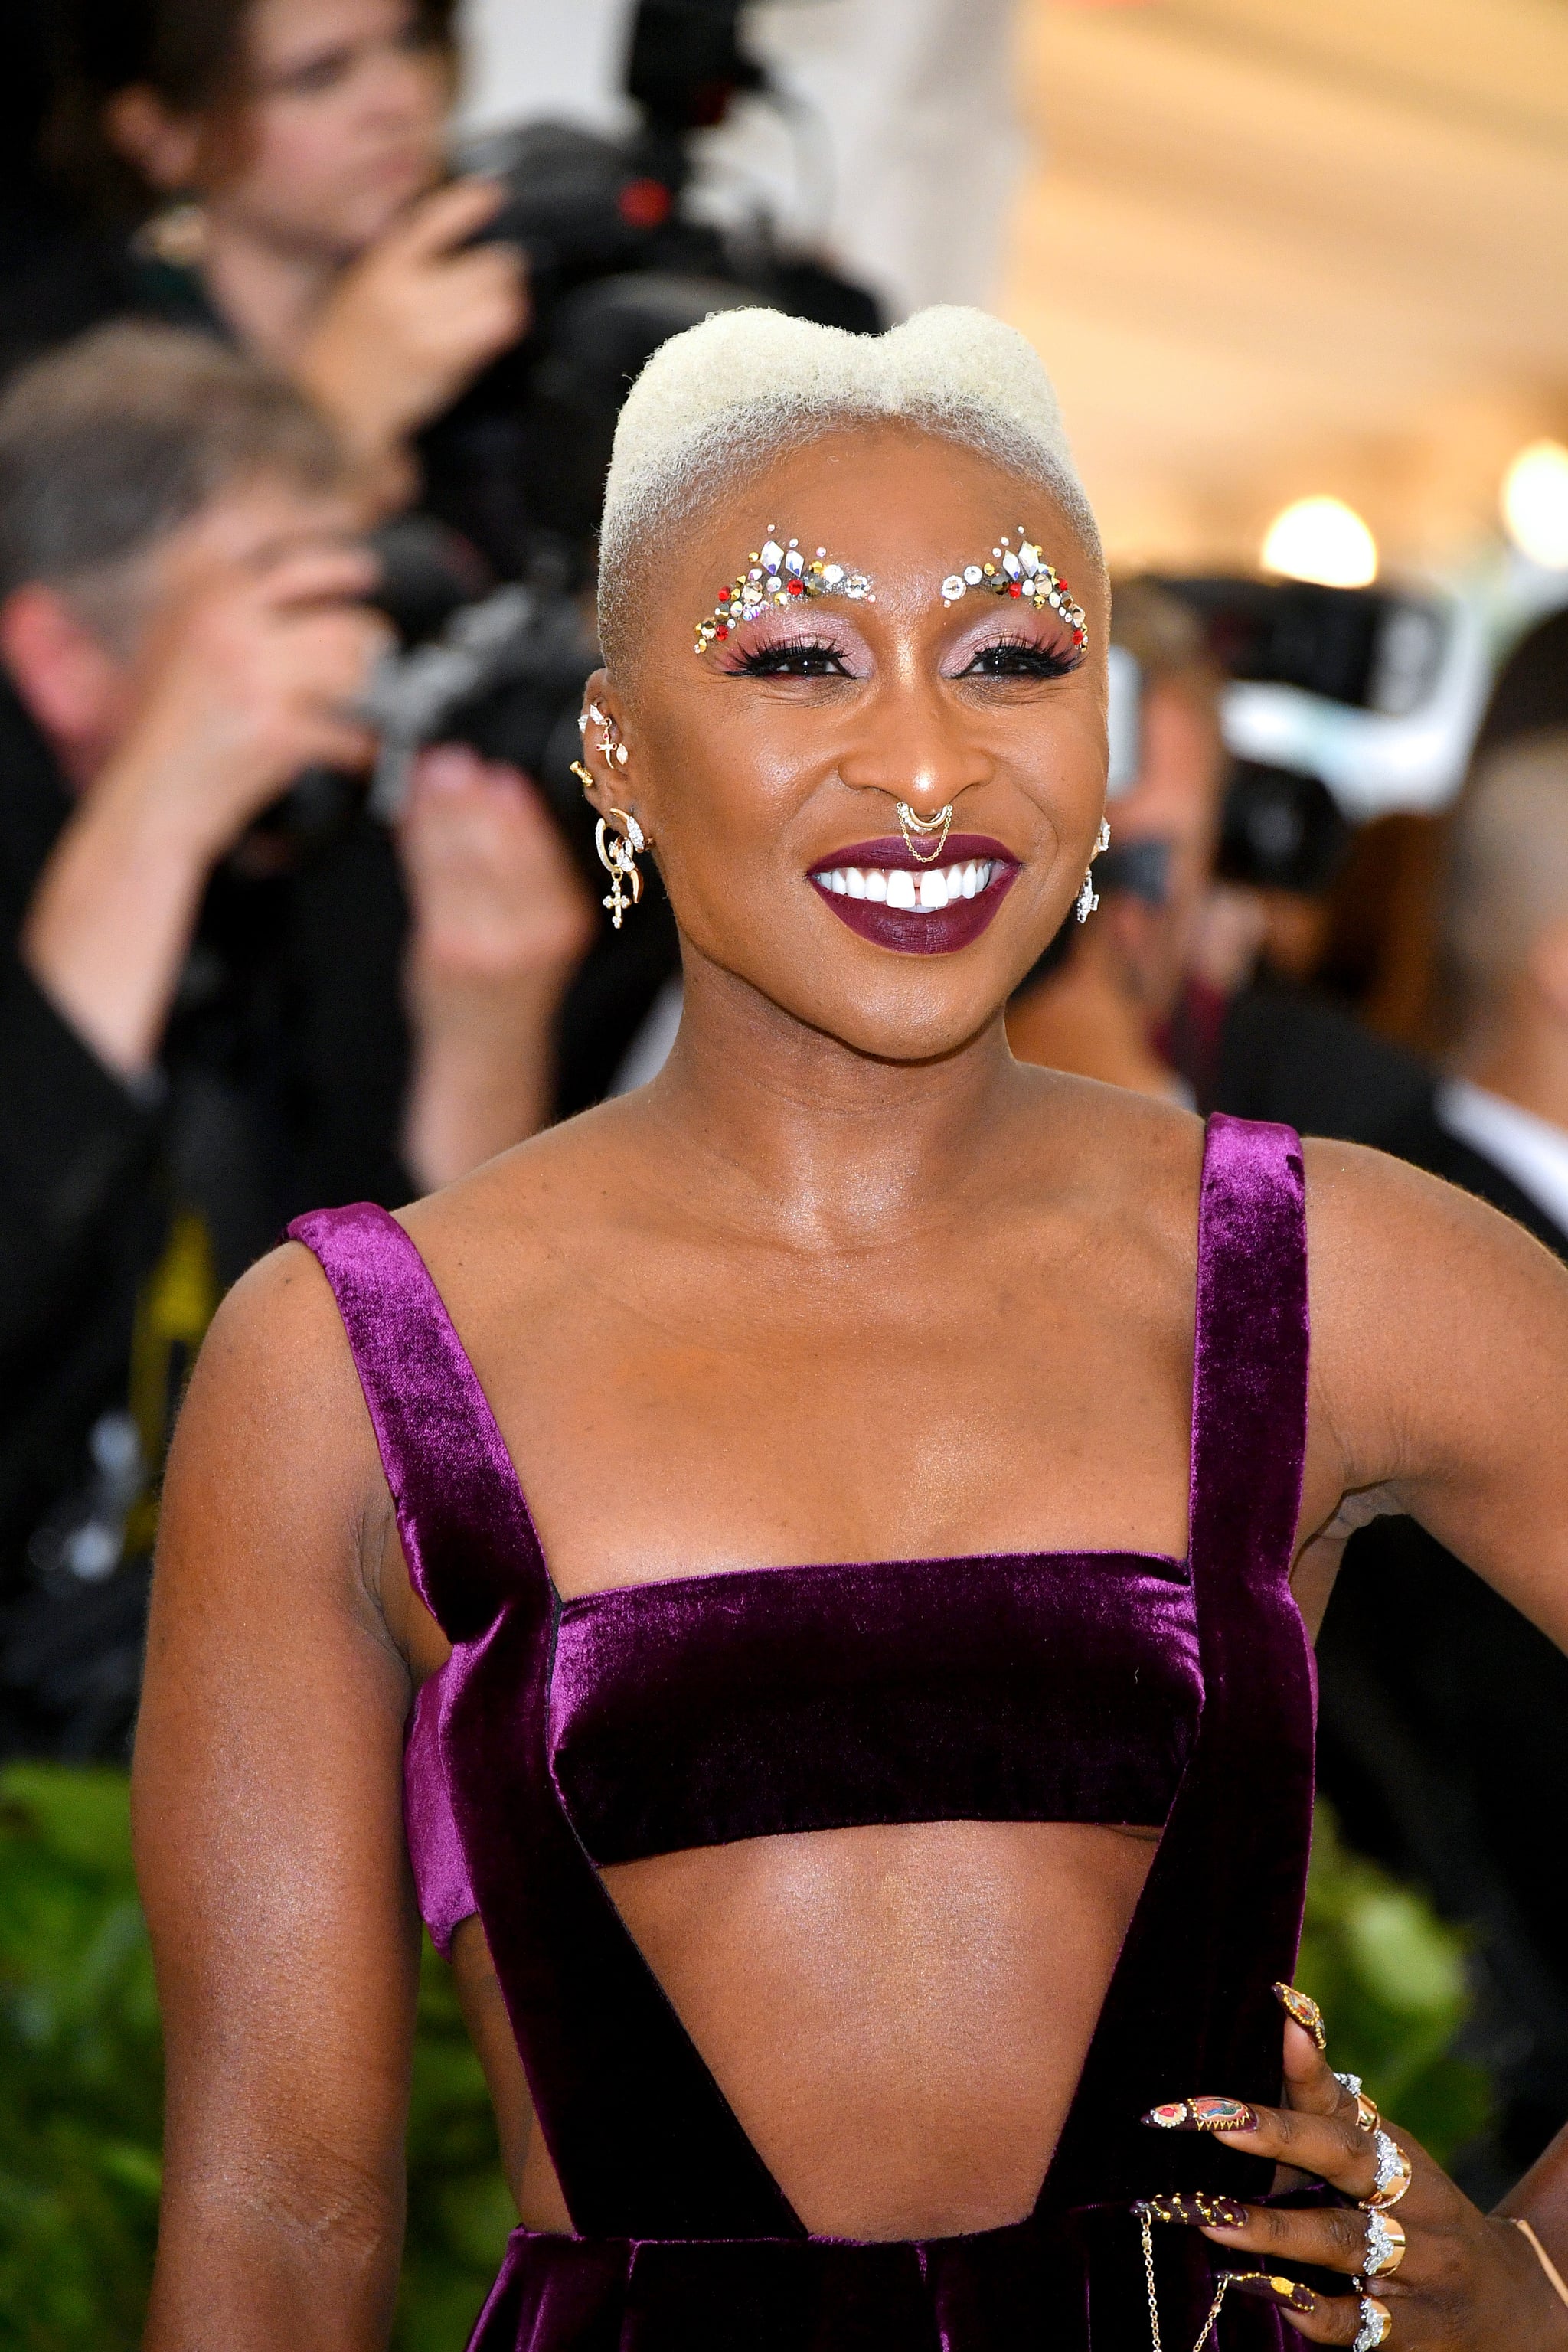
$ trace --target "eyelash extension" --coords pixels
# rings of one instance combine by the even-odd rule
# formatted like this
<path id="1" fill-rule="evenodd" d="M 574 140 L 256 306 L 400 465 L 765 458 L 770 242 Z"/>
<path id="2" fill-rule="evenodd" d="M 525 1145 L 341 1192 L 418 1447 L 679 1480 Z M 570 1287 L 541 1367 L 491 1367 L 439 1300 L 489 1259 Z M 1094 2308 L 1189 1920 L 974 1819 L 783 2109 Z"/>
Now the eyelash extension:
<path id="1" fill-rule="evenodd" d="M 1038 640 L 1020 635 L 1005 635 L 976 649 L 968 667 L 959 677 L 984 676 L 989 674 L 974 667 L 991 654 L 1008 653 L 1019 658 L 1018 669 L 988 673 L 994 676 L 1021 675 L 1043 677 L 1057 677 L 1071 674 L 1082 664 L 1082 647 L 1060 648 L 1040 644 Z"/>
<path id="2" fill-rule="evenodd" d="M 731 676 L 763 677 L 780 674 L 787 662 L 815 654 L 842 664 L 842 648 L 832 641 L 802 637 L 767 644 L 720 666 Z"/>

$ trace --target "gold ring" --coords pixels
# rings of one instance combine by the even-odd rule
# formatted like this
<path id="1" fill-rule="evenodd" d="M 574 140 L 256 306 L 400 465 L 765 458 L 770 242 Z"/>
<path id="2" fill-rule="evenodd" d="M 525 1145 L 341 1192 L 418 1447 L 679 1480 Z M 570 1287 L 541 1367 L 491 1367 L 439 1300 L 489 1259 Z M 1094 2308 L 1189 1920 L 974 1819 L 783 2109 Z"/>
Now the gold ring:
<path id="1" fill-rule="evenodd" d="M 1363 2274 L 1364 2278 L 1388 2278 L 1398 2270 L 1406 2252 L 1406 2233 L 1399 2221 L 1387 2212 L 1374 2210 L 1368 2213 Z"/>
<path id="2" fill-rule="evenodd" d="M 1373 2352 L 1389 2340 L 1392 2332 L 1393 2315 L 1388 2306 L 1376 2298 L 1363 2295 L 1360 2302 L 1360 2329 L 1351 2352 Z"/>
<path id="3" fill-rule="evenodd" d="M 1362 2077 L 1352 2073 L 1334 2070 L 1337 2081 L 1356 2101 L 1358 2127 L 1364 2131 L 1373 2131 L 1379 2127 L 1381 2121 L 1380 2112 L 1375 2102 L 1364 2093 Z"/>
<path id="4" fill-rule="evenodd" d="M 1412 2168 L 1410 2158 L 1381 2126 L 1372 2135 L 1377 2167 L 1374 2188 L 1370 2195 L 1359 2200 L 1362 2210 L 1371 2213 L 1385 2211 L 1397 2204 L 1406 2193 L 1411 2184 Z"/>

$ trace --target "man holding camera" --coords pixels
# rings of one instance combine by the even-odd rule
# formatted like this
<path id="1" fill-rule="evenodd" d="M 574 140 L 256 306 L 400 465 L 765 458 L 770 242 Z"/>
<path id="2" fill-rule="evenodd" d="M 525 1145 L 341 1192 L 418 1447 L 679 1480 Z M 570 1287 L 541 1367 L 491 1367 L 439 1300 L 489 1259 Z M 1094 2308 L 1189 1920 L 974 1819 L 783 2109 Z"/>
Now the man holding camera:
<path id="1" fill-rule="evenodd" d="M 590 934 L 590 904 L 553 824 L 521 776 L 450 746 L 424 756 L 393 841 L 342 782 L 323 820 L 283 798 L 300 773 L 364 771 L 374 745 L 355 714 L 387 630 L 365 604 L 374 564 L 358 546 L 337 442 L 292 391 L 207 340 L 145 327 L 107 329 L 39 363 L 0 403 L 0 656 L 10 685 L 0 711 L 0 866 L 8 930 L 0 978 L 0 1741 L 97 1751 L 122 1736 L 134 1699 L 142 1580 L 120 1561 L 144 1552 L 164 1423 L 216 1294 L 302 1206 L 363 1196 L 394 1203 L 459 1175 L 549 1116 L 551 1037 L 562 992 Z"/>

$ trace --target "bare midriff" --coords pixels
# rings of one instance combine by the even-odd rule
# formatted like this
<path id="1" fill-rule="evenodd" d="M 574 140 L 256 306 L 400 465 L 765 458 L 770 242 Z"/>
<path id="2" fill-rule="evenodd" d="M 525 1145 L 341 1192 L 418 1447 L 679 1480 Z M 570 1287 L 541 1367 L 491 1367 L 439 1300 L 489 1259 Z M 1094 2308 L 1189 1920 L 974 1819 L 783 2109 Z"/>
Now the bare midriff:
<path id="1" fill-rule="evenodd" d="M 1159 1830 L 1081 1824 L 954 1822 L 862 1827 L 754 1839 L 614 1865 L 603 1874 L 618 1909 L 761 2158 L 812 2233 L 867 2240 L 941 2237 L 1016 2223 L 1032 2210 L 1067 2116 L 1113 1970 L 1158 1843 Z M 525 2085 L 477 1920 L 460 1929 L 453 1950 L 460 1995 L 496 2100 L 509 2175 L 524 2221 L 542 2231 L 571 2226 L 542 2136 L 532 2128 Z"/>

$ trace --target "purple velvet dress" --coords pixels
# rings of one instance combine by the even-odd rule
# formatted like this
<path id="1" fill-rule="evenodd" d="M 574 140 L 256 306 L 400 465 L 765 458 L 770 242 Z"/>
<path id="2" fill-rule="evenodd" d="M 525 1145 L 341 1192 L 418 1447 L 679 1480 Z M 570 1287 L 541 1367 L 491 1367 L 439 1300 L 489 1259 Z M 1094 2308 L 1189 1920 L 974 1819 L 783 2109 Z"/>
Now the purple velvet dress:
<path id="1" fill-rule="evenodd" d="M 1066 1552 L 745 1570 L 559 1598 L 489 1403 L 413 1243 L 384 1213 L 366 1205 L 303 1217 L 290 1231 L 318 1255 L 337 1298 L 370 1408 L 414 1583 L 455 1645 L 449 1665 L 422 1689 L 409 1737 L 405 1811 L 421 1907 L 438 1945 L 478 1910 L 574 2228 L 568 2235 L 518 2230 L 471 2340 L 475 2352 L 1143 2352 L 1151 2333 L 1132 2200 L 1163 2189 L 1208 2187 L 1263 2196 L 1269 2168 L 1202 2136 L 1162 2136 L 1138 2122 L 1153 2104 L 1201 2090 L 1272 2102 L 1280 2091 L 1280 2014 L 1269 1989 L 1295 1962 L 1310 1828 L 1315 1693 L 1310 1651 L 1289 1584 L 1305 1438 L 1308 1329 L 1302 1157 L 1290 1130 L 1218 1117 L 1210 1122 L 1201 1189 L 1188 1558 Z M 812 2237 L 749 2141 L 605 1893 L 600 1865 L 776 1832 L 959 1819 L 1165 1824 L 1052 2160 L 1029 2218 L 993 2231 L 917 2243 Z M 1166 2347 L 1186 2352 L 1208 2305 L 1215 2250 L 1194 2232 L 1156 2234 Z M 1272 2308 L 1232 2297 L 1217 2331 L 1223 2352 L 1272 2352 L 1285 2338 Z"/>

